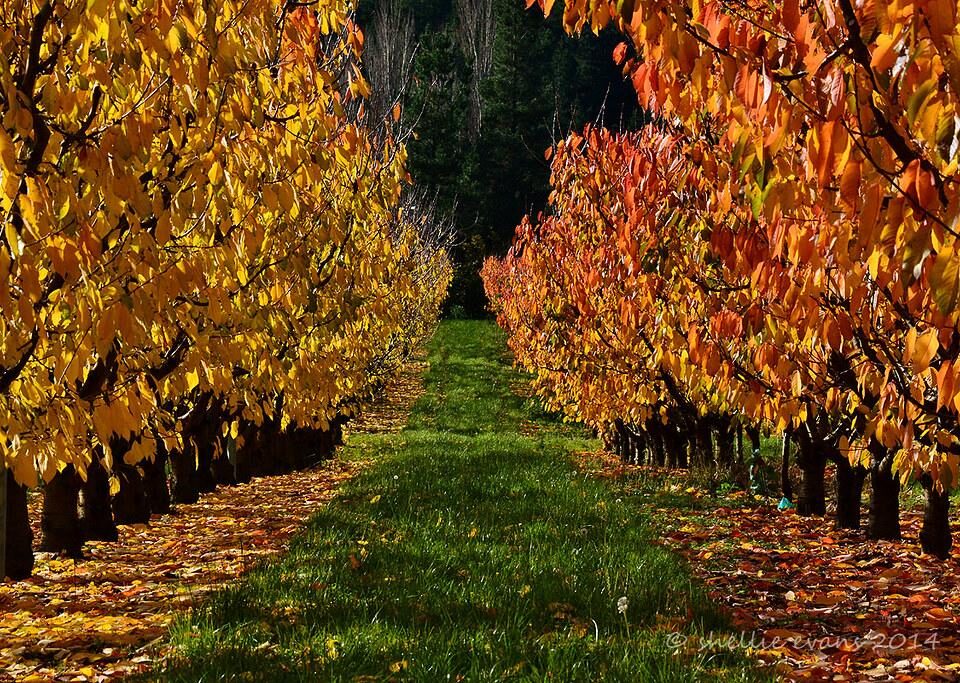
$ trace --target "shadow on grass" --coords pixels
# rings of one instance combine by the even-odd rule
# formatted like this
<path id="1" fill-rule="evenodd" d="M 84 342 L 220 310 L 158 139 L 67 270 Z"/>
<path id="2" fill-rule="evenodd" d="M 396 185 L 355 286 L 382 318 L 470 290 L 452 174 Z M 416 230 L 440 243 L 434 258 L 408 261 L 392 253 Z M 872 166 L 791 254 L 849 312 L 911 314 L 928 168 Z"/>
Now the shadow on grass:
<path id="1" fill-rule="evenodd" d="M 365 437 L 344 450 L 347 458 L 380 453 L 374 465 L 344 489 L 340 498 L 318 512 L 284 556 L 254 570 L 237 584 L 220 592 L 172 628 L 172 653 L 151 678 L 178 681 L 246 679 L 253 680 L 634 680 L 653 681 L 758 680 L 752 665 L 734 654 L 678 653 L 668 640 L 669 631 L 702 632 L 723 627 L 723 619 L 680 559 L 658 546 L 635 506 L 604 484 L 579 474 L 563 454 L 596 447 L 596 443 L 570 426 L 538 419 L 508 387 L 518 376 L 500 361 L 502 339 L 492 324 L 481 322 L 444 323 L 433 343 L 425 396 L 418 402 L 407 430 L 398 435 Z M 535 420 L 540 428 L 530 436 L 520 426 Z M 629 602 L 625 615 L 616 608 L 622 596 Z"/>

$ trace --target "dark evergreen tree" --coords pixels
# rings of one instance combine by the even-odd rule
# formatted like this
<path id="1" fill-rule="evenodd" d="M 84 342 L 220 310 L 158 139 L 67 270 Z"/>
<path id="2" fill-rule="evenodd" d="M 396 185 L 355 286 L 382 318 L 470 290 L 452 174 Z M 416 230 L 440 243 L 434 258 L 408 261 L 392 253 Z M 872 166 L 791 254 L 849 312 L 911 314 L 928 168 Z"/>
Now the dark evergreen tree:
<path id="1" fill-rule="evenodd" d="M 475 0 L 471 16 L 454 0 L 369 0 L 357 12 L 361 23 L 372 21 L 378 3 L 395 2 L 413 18 L 418 46 L 413 75 L 404 102 L 404 124 L 413 126 L 414 134 L 408 143 L 410 172 L 417 184 L 436 192 L 438 210 L 453 215 L 458 231 L 455 278 L 448 303 L 449 313 L 471 316 L 484 315 L 485 299 L 478 272 L 485 256 L 503 253 L 510 245 L 515 227 L 524 214 L 544 210 L 549 189 L 549 165 L 543 154 L 554 141 L 592 121 L 614 128 L 637 127 L 639 114 L 634 91 L 612 59 L 613 48 L 622 37 L 610 32 L 571 39 L 560 27 L 560 7 L 546 24 L 538 10 L 526 10 L 522 0 L 491 0 L 494 28 L 489 55 L 476 56 L 477 48 L 467 49 L 461 19 L 466 16 L 478 17 Z M 581 87 L 572 90 L 568 83 L 578 83 Z"/>

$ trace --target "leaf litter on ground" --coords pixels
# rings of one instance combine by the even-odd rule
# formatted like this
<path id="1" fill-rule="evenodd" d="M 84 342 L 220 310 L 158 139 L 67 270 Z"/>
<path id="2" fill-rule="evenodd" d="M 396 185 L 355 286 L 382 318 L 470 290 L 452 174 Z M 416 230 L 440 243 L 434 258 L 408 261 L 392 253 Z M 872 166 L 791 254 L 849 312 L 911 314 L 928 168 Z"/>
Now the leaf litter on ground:
<path id="1" fill-rule="evenodd" d="M 685 555 L 695 575 L 706 583 L 713 598 L 726 607 L 741 636 L 728 644 L 748 651 L 777 670 L 788 681 L 960 681 L 960 564 L 955 554 L 945 561 L 922 555 L 917 540 L 923 511 L 905 509 L 901 518 L 903 541 L 868 541 L 862 532 L 835 529 L 831 517 L 800 517 L 793 510 L 778 512 L 775 499 L 753 497 L 742 491 L 716 495 L 692 485 L 682 472 L 650 467 L 627 465 L 609 453 L 582 453 L 576 459 L 582 470 L 613 481 L 639 496 L 641 509 L 663 526 L 663 544 Z M 684 647 L 695 648 L 703 645 L 686 641 Z M 650 490 L 653 481 L 664 496 Z"/>
<path id="2" fill-rule="evenodd" d="M 165 653 L 156 644 L 165 639 L 174 617 L 194 606 L 206 594 L 234 580 L 263 559 L 282 551 L 311 515 L 335 496 L 340 486 L 362 469 L 365 461 L 332 459 L 310 470 L 255 479 L 239 486 L 221 487 L 190 505 L 177 505 L 172 514 L 154 516 L 149 525 L 120 525 L 118 543 L 90 542 L 85 545 L 83 560 L 66 559 L 38 552 L 34 576 L 24 581 L 0 581 L 0 680 L 27 683 L 43 681 L 110 681 L 146 671 Z M 348 434 L 401 430 L 414 402 L 421 394 L 425 363 L 420 358 L 408 364 L 374 405 L 348 427 Z M 35 495 L 29 502 L 36 540 L 39 536 L 41 496 Z"/>

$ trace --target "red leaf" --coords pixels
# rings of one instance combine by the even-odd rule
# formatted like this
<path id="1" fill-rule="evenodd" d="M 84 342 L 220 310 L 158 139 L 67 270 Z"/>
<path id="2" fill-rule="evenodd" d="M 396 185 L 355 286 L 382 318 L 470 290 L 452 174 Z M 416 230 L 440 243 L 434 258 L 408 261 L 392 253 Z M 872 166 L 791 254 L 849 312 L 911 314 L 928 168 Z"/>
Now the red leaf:
<path id="1" fill-rule="evenodd" d="M 620 42 L 615 48 L 613 52 L 613 59 L 616 64 L 621 65 L 625 61 L 628 48 L 627 42 Z"/>

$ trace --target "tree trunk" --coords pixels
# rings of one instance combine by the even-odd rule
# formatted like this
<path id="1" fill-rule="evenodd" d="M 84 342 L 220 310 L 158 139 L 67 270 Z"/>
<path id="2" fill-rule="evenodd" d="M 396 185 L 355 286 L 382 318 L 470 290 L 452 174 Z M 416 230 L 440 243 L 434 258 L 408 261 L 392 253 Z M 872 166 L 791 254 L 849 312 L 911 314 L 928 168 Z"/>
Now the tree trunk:
<path id="1" fill-rule="evenodd" d="M 674 449 L 677 465 L 681 469 L 689 469 L 688 450 L 689 439 L 685 437 L 675 428 L 671 428 L 670 434 L 674 436 L 670 447 Z"/>
<path id="2" fill-rule="evenodd" d="M 61 553 L 69 557 L 78 558 L 82 556 L 82 535 L 78 513 L 80 481 L 73 466 L 69 465 L 64 469 L 56 473 L 52 479 L 45 485 L 41 524 L 42 536 L 40 551 Z"/>
<path id="3" fill-rule="evenodd" d="M 151 512 L 155 514 L 166 514 L 170 512 L 171 506 L 171 501 L 167 478 L 166 468 L 168 457 L 165 446 L 158 440 L 157 450 L 152 461 L 145 461 L 141 464 L 144 475 L 144 484 Z"/>
<path id="4" fill-rule="evenodd" d="M 940 559 L 945 559 L 949 556 L 952 545 L 952 540 L 949 519 L 949 491 L 937 491 L 932 479 L 929 474 L 924 474 L 921 478 L 921 482 L 926 493 L 926 502 L 922 527 L 919 536 L 923 552 L 934 556 Z"/>
<path id="5" fill-rule="evenodd" d="M 281 429 L 284 397 L 281 392 L 276 398 L 272 417 L 263 421 L 258 432 L 258 442 L 257 459 L 255 463 L 255 473 L 265 476 L 290 473 L 291 469 L 287 459 L 287 450 L 285 446 L 285 435 Z"/>
<path id="6" fill-rule="evenodd" d="M 177 450 L 170 453 L 170 459 L 174 480 L 171 494 L 173 503 L 184 504 L 196 503 L 199 499 L 199 493 L 196 482 L 196 465 L 195 456 L 192 452 L 187 453 Z"/>
<path id="7" fill-rule="evenodd" d="M 738 464 L 742 466 L 745 465 L 744 452 L 744 429 L 742 424 L 738 424 L 736 431 L 736 446 L 737 460 Z"/>
<path id="8" fill-rule="evenodd" d="M 663 425 L 657 424 L 651 422 L 649 433 L 650 437 L 646 440 L 650 443 L 650 457 L 653 458 L 653 464 L 659 467 L 676 467 L 680 464 L 677 455 L 677 444 L 669 441 L 668 431 L 670 428 Z"/>
<path id="9" fill-rule="evenodd" d="M 151 513 L 148 496 L 142 475 L 137 466 L 124 463 L 115 466 L 115 471 L 120 483 L 120 488 L 113 500 L 113 508 L 115 520 L 119 524 L 149 524 Z"/>
<path id="10" fill-rule="evenodd" d="M 235 455 L 235 478 L 238 483 L 244 483 L 249 482 L 253 475 L 253 460 L 255 456 L 256 432 L 254 427 L 251 423 L 245 422 L 241 422 L 240 435 L 243 443 L 237 447 Z"/>
<path id="11" fill-rule="evenodd" d="M 613 429 L 612 440 L 614 445 L 613 450 L 614 454 L 620 459 L 623 460 L 625 456 L 623 425 L 622 420 L 616 418 L 613 424 Z"/>
<path id="12" fill-rule="evenodd" d="M 790 456 L 790 435 L 787 431 L 783 436 L 781 455 L 781 466 L 780 475 L 782 496 L 789 501 L 793 502 L 793 494 L 792 483 L 790 477 L 790 466 L 789 462 Z"/>
<path id="13" fill-rule="evenodd" d="M 342 446 L 344 442 L 343 435 L 343 428 L 347 421 L 347 419 L 339 415 L 331 422 L 330 428 L 332 436 L 332 441 L 334 448 Z"/>
<path id="14" fill-rule="evenodd" d="M 803 516 L 826 515 L 826 502 L 824 478 L 826 466 L 826 456 L 821 444 L 814 442 L 809 435 L 800 430 L 797 434 L 797 443 L 798 447 L 797 460 L 802 472 L 801 482 L 797 505 L 797 513 Z"/>
<path id="15" fill-rule="evenodd" d="M 652 458 L 648 455 L 647 441 L 642 433 L 638 433 L 635 437 L 636 442 L 637 464 L 646 466 L 649 465 L 653 465 Z"/>
<path id="16" fill-rule="evenodd" d="M 267 454 L 267 460 L 269 463 L 270 474 L 289 474 L 293 469 L 289 460 L 289 448 L 285 435 L 281 432 L 277 431 L 274 436 L 264 450 Z"/>
<path id="17" fill-rule="evenodd" d="M 709 421 L 705 418 L 698 418 L 696 422 L 696 432 L 695 437 L 696 441 L 695 454 L 693 463 L 695 466 L 706 467 L 714 464 L 714 457 L 711 431 Z"/>
<path id="18" fill-rule="evenodd" d="M 643 456 L 642 443 L 637 434 L 632 431 L 635 427 L 631 427 L 631 432 L 630 436 L 632 456 L 631 461 L 634 464 L 639 465 L 644 464 L 642 460 Z M 329 435 L 324 437 L 326 449 L 331 455 L 333 451 L 332 443 L 329 442 Z M 330 457 L 325 455 L 324 457 Z"/>
<path id="19" fill-rule="evenodd" d="M 746 430 L 750 442 L 751 450 L 751 460 L 756 457 L 760 457 L 761 447 L 761 434 L 759 429 L 755 426 L 749 426 Z"/>
<path id="20" fill-rule="evenodd" d="M 861 525 L 861 507 L 862 493 L 867 471 L 864 467 L 858 466 L 854 467 L 842 454 L 838 454 L 836 462 L 836 477 L 835 481 L 837 502 L 836 527 L 840 529 L 859 529 Z"/>
<path id="21" fill-rule="evenodd" d="M 94 540 L 114 542 L 118 540 L 118 531 L 115 523 L 111 506 L 110 493 L 109 474 L 103 464 L 100 452 L 94 454 L 93 459 L 87 470 L 86 480 L 82 485 L 80 491 L 80 523 L 84 540 Z"/>
<path id="22" fill-rule="evenodd" d="M 333 436 L 330 430 L 298 429 L 293 436 L 297 467 L 299 469 L 304 469 L 312 467 L 329 458 L 334 451 Z"/>
<path id="23" fill-rule="evenodd" d="M 32 544 L 33 536 L 29 521 L 27 498 L 27 489 L 16 482 L 11 470 L 6 470 L 5 474 L 0 471 L 0 476 L 6 476 L 6 482 L 5 566 L 0 568 L 0 580 L 5 576 L 15 580 L 27 578 L 32 574 L 34 563 Z"/>
<path id="24" fill-rule="evenodd" d="M 208 430 L 204 430 L 201 444 L 198 445 L 196 486 L 200 494 L 213 492 L 216 488 L 216 480 L 212 471 L 212 466 L 214 458 L 215 444 L 215 438 L 206 438 Z"/>
<path id="25" fill-rule="evenodd" d="M 635 440 L 628 430 L 625 434 L 626 453 L 623 461 L 628 464 L 633 464 L 635 461 Z"/>
<path id="26" fill-rule="evenodd" d="M 717 426 L 716 445 L 718 464 L 727 469 L 731 469 L 735 462 L 735 445 L 736 433 L 729 417 L 725 416 L 718 420 Z"/>
<path id="27" fill-rule="evenodd" d="M 616 433 L 615 426 L 611 423 L 603 430 L 602 434 L 597 435 L 602 438 L 603 446 L 603 451 L 617 455 Z"/>
<path id="28" fill-rule="evenodd" d="M 265 420 L 258 431 L 252 461 L 252 476 L 268 476 L 286 473 L 281 461 L 282 449 L 278 446 L 283 436 L 272 420 Z"/>
<path id="29" fill-rule="evenodd" d="M 875 453 L 875 463 L 871 470 L 871 478 L 872 492 L 869 517 L 868 538 L 875 539 L 899 540 L 901 536 L 899 517 L 899 501 L 900 483 L 898 478 L 893 474 L 889 463 Z M 882 447 L 885 454 L 886 449 Z"/>
<path id="30" fill-rule="evenodd" d="M 770 485 L 768 473 L 770 469 L 764 461 L 761 452 L 761 436 L 759 428 L 754 425 L 749 425 L 745 430 L 750 443 L 750 454 L 748 460 L 747 480 L 750 490 L 761 495 L 768 495 Z"/>
<path id="31" fill-rule="evenodd" d="M 230 459 L 225 449 L 213 462 L 212 467 L 213 475 L 215 480 L 218 485 L 229 486 L 235 486 L 237 483 L 234 470 L 234 464 Z"/>

